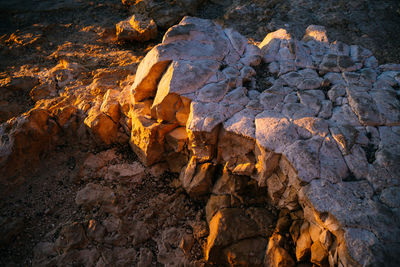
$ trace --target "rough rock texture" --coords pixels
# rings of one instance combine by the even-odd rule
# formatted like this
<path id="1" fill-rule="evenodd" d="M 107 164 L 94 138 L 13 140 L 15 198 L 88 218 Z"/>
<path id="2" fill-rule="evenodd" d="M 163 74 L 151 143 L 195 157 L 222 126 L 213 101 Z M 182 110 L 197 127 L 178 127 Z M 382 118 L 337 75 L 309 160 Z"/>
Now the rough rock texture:
<path id="1" fill-rule="evenodd" d="M 378 66 L 371 52 L 359 46 L 349 46 L 339 42 L 329 43 L 324 27 L 311 25 L 302 41 L 294 39 L 283 30 L 268 34 L 258 48 L 235 31 L 222 28 L 210 21 L 186 16 L 180 23 L 167 31 L 161 44 L 153 48 L 139 65 L 132 89 L 133 106 L 148 105 L 148 109 L 132 110 L 132 121 L 146 119 L 146 123 L 141 122 L 141 132 L 150 131 L 143 140 L 137 137 L 138 130 L 133 132 L 131 145 L 145 163 L 152 164 L 163 159 L 172 149 L 164 146 L 166 134 L 179 126 L 187 126 L 187 152 L 192 159 L 180 173 L 184 188 L 197 196 L 211 194 L 234 194 L 241 188 L 240 179 L 235 178 L 231 188 L 227 180 L 219 185 L 217 172 L 214 179 L 207 173 L 211 165 L 224 166 L 224 173 L 235 173 L 255 179 L 262 188 L 266 186 L 273 205 L 280 209 L 286 209 L 292 213 L 302 210 L 303 222 L 296 244 L 296 258 L 320 265 L 328 261 L 345 265 L 391 265 L 399 261 L 395 255 L 400 251 L 398 240 L 400 236 L 397 189 L 399 184 L 400 126 L 399 76 L 398 65 Z M 255 237 L 253 232 L 220 232 L 220 228 L 224 229 L 227 202 L 220 198 L 208 207 L 215 215 L 210 215 L 210 232 L 205 257 L 213 258 L 213 248 L 224 247 L 238 239 Z M 277 246 L 271 246 L 270 261 L 280 262 L 285 241 L 276 237 Z M 255 68 L 264 61 L 256 70 L 269 76 L 270 85 L 255 83 Z M 318 234 L 308 232 L 309 225 L 315 225 L 322 229 Z M 195 83 L 190 77 L 196 72 Z M 326 241 L 329 235 L 335 241 Z M 251 222 L 238 222 L 242 226 Z"/>
<path id="2" fill-rule="evenodd" d="M 148 19 L 142 16 L 138 15 L 133 15 L 133 16 L 123 21 L 119 22 L 116 26 L 116 31 L 117 39 L 123 41 L 136 41 L 143 42 L 148 40 L 153 39 L 157 36 L 157 26 L 152 19 Z"/>

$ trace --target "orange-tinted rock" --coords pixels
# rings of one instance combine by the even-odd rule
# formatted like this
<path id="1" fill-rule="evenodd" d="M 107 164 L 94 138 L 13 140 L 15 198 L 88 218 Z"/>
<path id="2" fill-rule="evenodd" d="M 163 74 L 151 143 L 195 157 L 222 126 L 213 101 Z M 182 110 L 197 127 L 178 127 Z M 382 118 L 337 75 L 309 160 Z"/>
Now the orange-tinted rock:
<path id="1" fill-rule="evenodd" d="M 296 257 L 298 261 L 301 261 L 306 259 L 309 257 L 311 249 L 311 244 L 312 242 L 310 234 L 308 229 L 309 225 L 306 221 L 301 227 L 300 231 L 301 233 L 299 238 L 296 243 Z"/>
<path id="2" fill-rule="evenodd" d="M 205 257 L 207 261 L 219 263 L 223 262 L 223 248 L 230 244 L 243 239 L 259 236 L 259 230 L 255 222 L 247 217 L 241 209 L 233 208 L 226 208 L 228 209 L 223 209 L 217 212 L 209 223 L 210 233 L 207 239 L 207 244 L 205 252 Z"/>
<path id="3" fill-rule="evenodd" d="M 130 144 L 133 150 L 138 156 L 143 163 L 148 166 L 161 161 L 164 153 L 164 143 L 165 135 L 169 132 L 176 128 L 177 124 L 163 124 L 147 118 L 143 116 L 139 115 L 134 115 L 132 118 L 132 129 L 130 141 Z"/>
<path id="4" fill-rule="evenodd" d="M 314 242 L 311 247 L 311 262 L 319 266 L 327 266 L 327 260 L 328 252 L 319 241 L 315 242 Z"/>
<path id="5" fill-rule="evenodd" d="M 109 117 L 100 111 L 99 105 L 95 105 L 97 106 L 92 107 L 87 117 L 84 122 L 92 131 L 95 137 L 100 140 L 107 144 L 110 144 L 116 141 L 118 129 L 118 125 Z"/>
<path id="6" fill-rule="evenodd" d="M 195 157 L 192 158 L 186 167 L 182 171 L 180 175 L 180 179 L 182 183 L 183 187 L 190 196 L 194 198 L 198 198 L 211 192 L 212 186 L 212 182 L 215 169 L 215 165 L 211 163 L 197 163 Z"/>

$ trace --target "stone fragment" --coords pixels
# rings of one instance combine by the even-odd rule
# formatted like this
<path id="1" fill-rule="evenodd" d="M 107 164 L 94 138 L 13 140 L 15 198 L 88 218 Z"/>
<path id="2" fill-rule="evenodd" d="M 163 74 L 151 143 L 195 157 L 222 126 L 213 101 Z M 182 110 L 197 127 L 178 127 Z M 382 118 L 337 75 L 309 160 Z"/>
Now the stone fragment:
<path id="1" fill-rule="evenodd" d="M 180 179 L 183 187 L 190 196 L 194 198 L 198 198 L 209 193 L 211 190 L 213 178 L 215 167 L 212 163 L 197 163 L 195 157 L 192 158 L 186 167 L 182 171 L 180 175 Z"/>
<path id="2" fill-rule="evenodd" d="M 324 26 L 314 25 L 309 25 L 306 29 L 305 36 L 304 34 L 303 40 L 307 42 L 309 40 L 315 40 L 319 42 L 323 42 L 328 43 L 328 40 L 325 27 Z"/>
<path id="3" fill-rule="evenodd" d="M 311 251 L 311 246 L 312 242 L 311 237 L 308 230 L 308 225 L 309 225 L 306 221 L 301 227 L 300 234 L 299 238 L 296 243 L 296 257 L 298 261 L 302 261 L 308 258 Z"/>
<path id="4" fill-rule="evenodd" d="M 270 238 L 268 243 L 267 250 L 264 260 L 264 266 L 281 266 L 290 267 L 295 266 L 295 262 L 289 252 L 283 248 L 284 242 L 283 238 L 280 234 L 276 233 L 274 233 Z"/>
<path id="5" fill-rule="evenodd" d="M 144 117 L 140 115 L 134 115 L 132 118 L 132 129 L 130 141 L 130 144 L 133 150 L 138 156 L 141 162 L 148 166 L 158 162 L 162 159 L 164 151 L 164 143 L 165 135 L 169 132 L 176 128 L 177 124 L 164 124 Z"/>
<path id="6" fill-rule="evenodd" d="M 231 207 L 231 197 L 228 195 L 211 195 L 207 202 L 205 209 L 206 213 L 206 219 L 208 223 L 210 222 L 213 217 L 218 211 L 222 209 Z"/>
<path id="7" fill-rule="evenodd" d="M 59 237 L 56 241 L 55 243 L 55 247 L 57 251 L 66 251 L 74 249 L 83 248 L 87 245 L 87 240 L 84 228 L 83 227 L 80 223 L 75 222 L 62 227 Z"/>
<path id="8" fill-rule="evenodd" d="M 153 39 L 157 36 L 157 26 L 153 19 L 149 19 L 141 15 L 136 14 L 131 17 L 116 24 L 116 31 L 117 39 L 121 41 L 135 41 L 144 42 Z"/>
<path id="9" fill-rule="evenodd" d="M 187 145 L 188 137 L 186 130 L 184 127 L 178 127 L 173 130 L 167 134 L 165 138 L 166 142 L 166 145 L 171 149 L 176 152 L 181 152 L 185 147 Z"/>
<path id="10" fill-rule="evenodd" d="M 131 164 L 126 163 L 122 164 L 111 165 L 107 170 L 107 174 L 105 175 L 105 179 L 108 180 L 113 181 L 118 180 L 122 182 L 126 182 L 138 184 L 142 183 L 142 182 L 145 177 L 145 170 L 143 166 L 139 163 L 135 162 Z"/>
<path id="11" fill-rule="evenodd" d="M 267 244 L 267 240 L 263 238 L 260 237 L 256 238 L 242 240 L 224 249 L 223 252 L 227 264 L 231 266 L 262 266 L 265 251 Z"/>
<path id="12" fill-rule="evenodd" d="M 222 209 L 215 214 L 209 224 L 210 234 L 207 239 L 207 245 L 205 251 L 205 257 L 207 261 L 219 263 L 223 257 L 223 248 L 228 245 L 237 241 L 257 236 L 259 234 L 259 230 L 255 222 L 247 217 L 241 209 L 233 208 L 229 208 L 227 209 Z"/>
<path id="13" fill-rule="evenodd" d="M 99 105 L 96 105 L 90 109 L 88 115 L 84 121 L 84 122 L 92 131 L 95 136 L 106 144 L 110 144 L 116 141 L 118 129 L 118 123 L 114 122 L 111 118 L 101 111 Z"/>
<path id="14" fill-rule="evenodd" d="M 119 91 L 111 89 L 109 89 L 103 97 L 103 101 L 100 107 L 100 111 L 102 112 L 108 116 L 114 121 L 112 122 L 118 123 L 120 116 L 119 103 L 118 101 Z"/>
<path id="15" fill-rule="evenodd" d="M 75 201 L 77 205 L 81 205 L 88 209 L 98 205 L 108 207 L 106 206 L 111 206 L 115 205 L 116 200 L 116 196 L 114 192 L 110 188 L 106 187 L 96 184 L 92 183 L 88 183 L 85 188 L 79 191 L 76 196 Z"/>
<path id="16" fill-rule="evenodd" d="M 328 255 L 328 251 L 323 247 L 321 243 L 318 240 L 312 244 L 311 249 L 311 262 L 318 265 L 318 266 L 322 266 L 326 260 Z"/>

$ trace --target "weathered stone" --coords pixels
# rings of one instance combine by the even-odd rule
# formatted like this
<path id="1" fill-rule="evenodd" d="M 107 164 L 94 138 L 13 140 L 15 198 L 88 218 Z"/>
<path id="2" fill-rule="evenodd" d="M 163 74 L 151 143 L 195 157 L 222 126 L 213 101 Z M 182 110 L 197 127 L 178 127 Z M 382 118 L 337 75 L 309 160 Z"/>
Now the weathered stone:
<path id="1" fill-rule="evenodd" d="M 345 88 L 348 96 L 349 102 L 352 109 L 357 115 L 359 119 L 362 124 L 367 125 L 373 126 L 382 124 L 383 120 L 372 97 L 367 93 L 367 88 L 353 86 L 349 86 Z"/>
<path id="2" fill-rule="evenodd" d="M 267 240 L 263 238 L 260 237 L 256 238 L 242 240 L 224 249 L 223 253 L 227 263 L 231 266 L 262 266 L 266 245 L 267 247 Z"/>
<path id="3" fill-rule="evenodd" d="M 132 117 L 132 130 L 130 144 L 133 150 L 138 156 L 141 161 L 146 165 L 151 165 L 161 160 L 164 152 L 164 138 L 167 133 L 176 128 L 177 124 L 163 124 L 150 119 L 144 117 L 140 115 L 136 116 L 136 115 Z"/>
<path id="4" fill-rule="evenodd" d="M 192 158 L 186 167 L 182 171 L 180 175 L 180 179 L 184 188 L 189 195 L 194 198 L 198 198 L 211 192 L 213 178 L 215 167 L 212 163 L 202 163 L 200 164 L 196 162 L 196 158 L 192 156 Z"/>
<path id="5" fill-rule="evenodd" d="M 108 116 L 99 109 L 101 108 L 98 104 L 90 109 L 89 113 L 84 122 L 92 131 L 97 138 L 101 140 L 106 144 L 110 144 L 116 141 L 118 129 L 118 124 L 115 122 Z"/>
<path id="6" fill-rule="evenodd" d="M 57 251 L 65 251 L 73 249 L 82 248 L 84 248 L 88 242 L 86 236 L 85 231 L 83 227 L 80 223 L 74 222 L 74 223 L 64 226 L 61 230 L 59 237 L 56 241 L 55 243 L 55 247 Z"/>
<path id="7" fill-rule="evenodd" d="M 205 210 L 206 212 L 206 219 L 208 223 L 210 222 L 215 213 L 224 208 L 228 208 L 231 207 L 231 197 L 228 195 L 211 195 L 207 202 Z"/>
<path id="8" fill-rule="evenodd" d="M 307 27 L 306 32 L 303 38 L 304 41 L 308 41 L 310 39 L 318 41 L 327 43 L 328 41 L 328 40 L 325 27 L 323 26 L 315 25 L 311 25 Z"/>
<path id="9" fill-rule="evenodd" d="M 328 254 L 328 251 L 323 247 L 321 243 L 318 240 L 312 244 L 311 249 L 311 262 L 318 265 L 318 266 L 322 266 L 325 262 L 327 258 Z"/>
<path id="10" fill-rule="evenodd" d="M 259 234 L 259 230 L 255 222 L 247 217 L 241 209 L 231 208 L 227 208 L 219 211 L 215 214 L 209 224 L 210 234 L 207 239 L 207 246 L 205 252 L 205 259 L 211 262 L 220 262 L 223 257 L 223 248 L 229 244 L 243 239 L 255 237 Z"/>
<path id="11" fill-rule="evenodd" d="M 89 209 L 93 207 L 98 205 L 108 207 L 106 206 L 111 206 L 115 204 L 116 200 L 116 196 L 114 192 L 110 188 L 102 186 L 97 184 L 90 183 L 85 186 L 85 188 L 79 191 L 76 196 L 75 201 L 77 205 L 82 205 L 86 208 Z"/>
<path id="12" fill-rule="evenodd" d="M 310 253 L 311 249 L 312 240 L 308 230 L 309 224 L 305 222 L 301 227 L 300 231 L 300 235 L 296 243 L 296 257 L 298 261 L 306 260 Z"/>
<path id="13" fill-rule="evenodd" d="M 154 21 L 154 20 L 146 18 L 141 15 L 134 15 L 127 19 L 116 24 L 116 33 L 118 40 L 123 41 L 136 41 L 143 42 L 148 40 L 153 39 L 157 36 L 157 26 Z"/>
<path id="14" fill-rule="evenodd" d="M 286 250 L 282 247 L 284 244 L 283 238 L 280 234 L 276 233 L 274 233 L 270 238 L 268 244 L 267 251 L 264 260 L 264 266 L 273 266 L 290 267 L 295 266 L 295 262 L 287 250 Z"/>
<path id="15" fill-rule="evenodd" d="M 142 183 L 142 181 L 145 177 L 145 170 L 143 166 L 139 163 L 137 162 L 132 163 L 134 164 L 121 164 L 111 165 L 107 170 L 107 174 L 105 175 L 105 179 L 108 180 L 114 181 L 118 179 L 118 180 L 122 182 L 137 183 Z"/>

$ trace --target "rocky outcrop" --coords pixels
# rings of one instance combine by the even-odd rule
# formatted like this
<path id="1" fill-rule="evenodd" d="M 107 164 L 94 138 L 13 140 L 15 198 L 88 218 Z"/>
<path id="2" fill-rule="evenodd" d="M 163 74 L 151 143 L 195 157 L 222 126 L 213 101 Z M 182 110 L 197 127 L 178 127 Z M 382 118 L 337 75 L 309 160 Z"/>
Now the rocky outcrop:
<path id="1" fill-rule="evenodd" d="M 259 255 L 250 265 L 270 264 L 276 266 L 294 266 L 294 260 L 311 262 L 319 266 L 330 265 L 356 266 L 360 265 L 389 266 L 399 262 L 395 255 L 400 251 L 398 242 L 399 200 L 400 114 L 399 87 L 400 83 L 398 65 L 379 66 L 370 51 L 359 46 L 351 46 L 338 42 L 329 43 L 323 27 L 310 25 L 302 42 L 294 39 L 284 30 L 271 33 L 257 46 L 251 44 L 237 32 L 222 28 L 210 21 L 186 16 L 181 22 L 167 31 L 162 42 L 151 50 L 139 65 L 132 89 L 132 101 L 130 115 L 132 122 L 131 146 L 145 164 L 151 165 L 173 156 L 185 165 L 179 178 L 189 194 L 197 198 L 209 198 L 207 208 L 210 233 L 205 250 L 206 259 L 212 262 L 235 265 L 246 261 L 244 254 Z M 245 187 L 248 196 L 264 189 L 270 200 L 257 203 L 266 206 L 271 204 L 282 211 L 274 231 L 264 232 L 242 206 L 256 207 L 255 203 L 243 198 L 241 192 Z M 255 74 L 263 75 L 270 85 L 255 82 Z M 176 129 L 186 130 L 186 134 L 171 133 Z M 274 225 L 272 221 L 261 220 L 262 224 Z M 246 243 L 260 244 L 253 248 Z"/>

